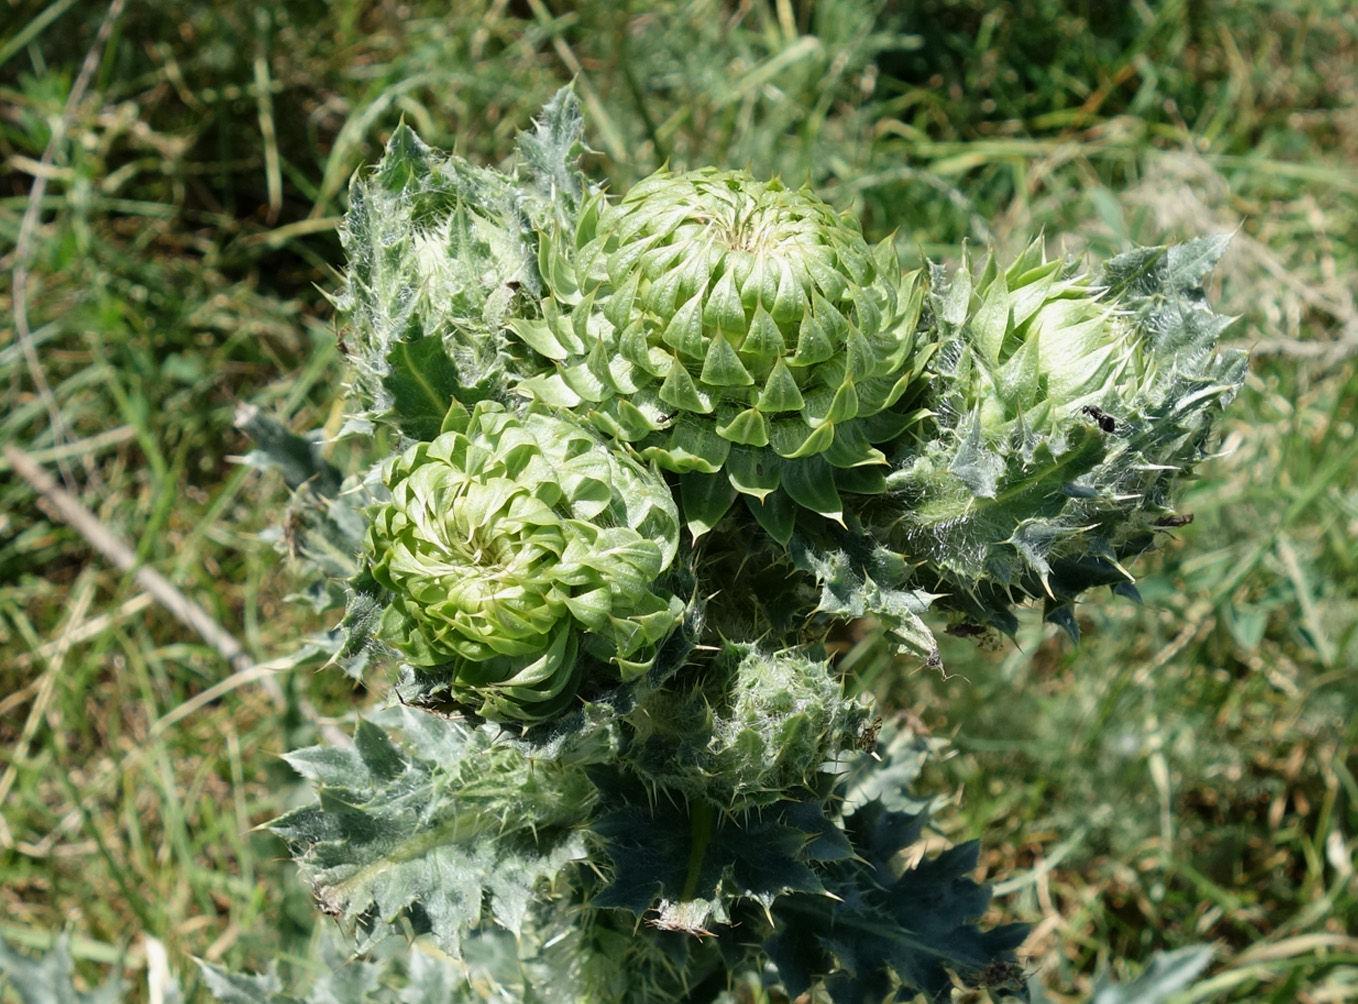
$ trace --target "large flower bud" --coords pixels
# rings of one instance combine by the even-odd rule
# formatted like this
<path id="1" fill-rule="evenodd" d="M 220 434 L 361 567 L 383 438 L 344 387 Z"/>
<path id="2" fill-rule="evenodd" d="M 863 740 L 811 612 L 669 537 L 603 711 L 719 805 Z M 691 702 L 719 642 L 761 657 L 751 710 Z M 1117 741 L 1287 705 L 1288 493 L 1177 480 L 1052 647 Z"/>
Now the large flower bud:
<path id="1" fill-rule="evenodd" d="M 470 413 L 458 410 L 437 439 L 412 446 L 383 472 L 391 500 L 377 509 L 368 537 L 373 577 L 393 594 L 378 631 L 428 677 L 446 671 L 447 693 L 491 719 L 529 721 L 550 717 L 568 705 L 589 665 L 607 666 L 616 677 L 630 681 L 648 668 L 663 640 L 681 620 L 685 605 L 655 583 L 676 556 L 679 528 L 675 504 L 664 480 L 636 460 L 599 442 L 593 433 L 568 418 L 532 412 L 520 417 L 484 401 Z"/>
<path id="2" fill-rule="evenodd" d="M 685 518 L 696 534 L 710 527 L 738 493 L 747 497 L 756 516 L 780 538 L 791 532 L 792 503 L 838 520 L 842 513 L 838 491 L 874 493 L 884 490 L 885 456 L 873 445 L 892 439 L 919 415 L 911 400 L 922 385 L 914 338 L 923 293 L 912 277 L 903 278 L 890 242 L 870 248 L 856 223 L 808 192 L 756 180 L 746 172 L 709 169 L 682 174 L 663 171 L 639 183 L 617 204 L 588 206 L 573 240 L 544 236 L 539 263 L 550 292 L 541 319 L 514 322 L 519 337 L 555 367 L 519 385 L 546 403 L 586 413 L 601 430 L 631 444 L 664 468 L 684 475 Z"/>

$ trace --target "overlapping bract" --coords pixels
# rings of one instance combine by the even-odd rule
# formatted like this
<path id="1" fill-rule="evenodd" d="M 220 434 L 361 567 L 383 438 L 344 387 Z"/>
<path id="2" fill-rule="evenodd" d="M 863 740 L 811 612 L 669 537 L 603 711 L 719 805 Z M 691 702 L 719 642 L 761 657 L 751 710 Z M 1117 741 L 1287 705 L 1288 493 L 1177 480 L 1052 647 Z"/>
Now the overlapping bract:
<path id="1" fill-rule="evenodd" d="M 659 644 L 683 618 L 684 603 L 654 584 L 675 558 L 679 532 L 676 507 L 668 488 L 656 474 L 568 418 L 533 412 L 520 417 L 489 401 L 469 412 L 455 409 L 443 435 L 410 447 L 383 471 L 391 499 L 375 511 L 368 537 L 372 576 L 392 594 L 379 633 L 417 666 L 445 673 L 449 695 L 494 720 L 533 721 L 556 714 L 568 705 L 586 668 L 598 662 L 626 681 L 647 669 Z"/>
<path id="2" fill-rule="evenodd" d="M 903 277 L 890 240 L 870 248 L 857 225 L 806 190 L 792 191 L 777 181 L 758 181 L 746 172 L 708 169 L 681 174 L 662 171 L 636 185 L 614 205 L 598 197 L 584 209 L 574 232 L 543 235 L 538 261 L 548 290 L 540 319 L 516 319 L 512 328 L 543 359 L 543 373 L 520 382 L 520 389 L 547 403 L 587 414 L 596 426 L 668 469 L 685 475 L 684 516 L 696 537 L 716 523 L 738 493 L 747 497 L 757 518 L 783 540 L 791 531 L 792 503 L 833 518 L 843 517 L 838 491 L 872 493 L 884 490 L 885 455 L 873 445 L 895 438 L 922 415 L 916 405 L 924 359 L 915 338 L 923 291 L 915 275 Z"/>

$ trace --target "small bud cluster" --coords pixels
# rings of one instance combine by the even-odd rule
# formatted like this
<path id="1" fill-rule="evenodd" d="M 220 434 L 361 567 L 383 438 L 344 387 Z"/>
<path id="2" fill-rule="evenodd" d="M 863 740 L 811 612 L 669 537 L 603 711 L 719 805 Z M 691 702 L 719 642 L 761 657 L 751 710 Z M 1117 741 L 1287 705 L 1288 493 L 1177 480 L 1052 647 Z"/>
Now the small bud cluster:
<path id="1" fill-rule="evenodd" d="M 1070 603 L 1085 589 L 1106 584 L 1134 596 L 1133 578 L 1122 562 L 1151 547 L 1157 527 L 1172 517 L 1175 489 L 1206 455 L 1212 424 L 1244 380 L 1245 353 L 1215 351 L 1216 340 L 1229 320 L 1212 313 L 1201 298 L 1201 278 L 1225 249 L 1225 239 L 1208 238 L 1170 249 L 1145 249 L 1111 260 L 1094 279 L 1077 275 L 1067 261 L 1047 260 L 1036 243 L 1005 270 L 989 260 L 975 285 L 967 262 L 950 281 L 937 274 L 929 302 L 942 343 L 931 364 L 937 388 L 936 416 L 929 436 L 897 444 L 897 472 L 888 478 L 894 509 L 892 524 L 881 531 L 892 547 L 931 571 L 933 589 L 950 594 L 952 605 L 983 625 L 1013 631 L 1013 600 L 1027 596 L 1045 600 L 1048 618 L 1073 631 Z"/>
<path id="2" fill-rule="evenodd" d="M 663 690 L 649 695 L 628 718 L 636 733 L 627 757 L 634 772 L 658 792 L 709 801 L 728 812 L 745 812 L 777 801 L 795 789 L 813 787 L 826 761 L 854 748 L 867 729 L 870 710 L 865 704 L 847 699 L 836 673 L 825 663 L 795 652 L 767 653 L 750 646 L 732 646 L 712 668 L 713 677 L 692 691 Z"/>

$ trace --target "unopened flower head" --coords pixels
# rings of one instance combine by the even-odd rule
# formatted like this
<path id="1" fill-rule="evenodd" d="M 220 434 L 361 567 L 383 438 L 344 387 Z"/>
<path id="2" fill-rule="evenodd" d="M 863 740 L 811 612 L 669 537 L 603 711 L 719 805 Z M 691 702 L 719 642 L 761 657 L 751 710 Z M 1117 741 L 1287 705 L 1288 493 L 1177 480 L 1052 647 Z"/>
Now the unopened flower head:
<path id="1" fill-rule="evenodd" d="M 869 247 L 855 223 L 806 190 L 791 190 L 778 181 L 758 181 L 746 172 L 709 169 L 679 175 L 663 171 L 637 184 L 617 204 L 589 206 L 573 239 L 545 237 L 540 258 L 550 292 L 540 320 L 519 321 L 514 330 L 551 365 L 520 388 L 552 404 L 586 413 L 597 426 L 672 472 L 724 476 L 734 491 L 762 503 L 782 489 L 799 505 L 838 519 L 841 510 L 835 486 L 851 491 L 880 491 L 883 454 L 873 446 L 899 433 L 913 412 L 905 407 L 922 384 L 911 358 L 921 297 L 912 277 L 903 279 L 891 244 Z"/>
<path id="2" fill-rule="evenodd" d="M 384 479 L 392 497 L 377 510 L 368 537 L 373 577 L 392 594 L 379 634 L 418 667 L 446 667 L 448 693 L 490 719 L 527 721 L 551 716 L 568 705 L 588 665 L 608 666 L 616 677 L 633 679 L 652 662 L 658 646 L 682 618 L 684 605 L 655 583 L 675 557 L 679 532 L 676 507 L 665 483 L 641 463 L 600 443 L 594 434 L 570 419 L 534 412 L 521 417 L 485 401 L 433 441 L 414 445 L 387 467 Z"/>
<path id="3" fill-rule="evenodd" d="M 1225 248 L 1225 239 L 1211 238 L 1176 247 L 1142 249 L 1111 260 L 1099 276 L 1085 277 L 1067 260 L 1048 260 L 1037 243 L 1004 270 L 991 258 L 974 280 L 967 260 L 951 279 L 936 269 L 931 296 L 932 319 L 941 343 L 932 365 L 938 389 L 929 439 L 905 437 L 896 447 L 897 471 L 889 479 L 899 518 L 888 535 L 893 545 L 935 579 L 932 587 L 982 623 L 1012 630 L 1011 603 L 1021 596 L 1044 598 L 1051 618 L 1075 630 L 1068 606 L 1083 589 L 1108 584 L 1132 594 L 1132 578 L 1121 562 L 1151 546 L 1158 528 L 1171 518 L 1179 484 L 1205 455 L 1214 420 L 1244 380 L 1245 356 L 1237 351 L 1218 352 L 1216 341 L 1230 319 L 1212 313 L 1201 293 L 1201 279 Z"/>

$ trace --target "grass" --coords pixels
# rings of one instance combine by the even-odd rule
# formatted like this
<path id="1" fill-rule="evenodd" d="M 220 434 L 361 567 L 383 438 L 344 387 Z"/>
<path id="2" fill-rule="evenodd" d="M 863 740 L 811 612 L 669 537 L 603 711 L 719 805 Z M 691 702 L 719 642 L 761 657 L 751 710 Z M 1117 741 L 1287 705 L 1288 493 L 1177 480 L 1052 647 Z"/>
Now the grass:
<path id="1" fill-rule="evenodd" d="M 1041 232 L 1051 246 L 1098 253 L 1210 231 L 1237 231 L 1213 293 L 1257 361 L 1225 431 L 1229 454 L 1205 466 L 1187 506 L 1198 518 L 1142 567 L 1144 606 L 1099 601 L 1082 607 L 1083 645 L 1073 648 L 1030 618 L 1014 645 L 992 654 L 949 640 L 946 678 L 905 669 L 878 684 L 952 746 L 928 776 L 934 790 L 958 793 L 938 819 L 944 836 L 983 838 L 986 876 L 1002 891 L 994 916 L 1033 922 L 1027 960 L 1058 1000 L 1075 999 L 1101 964 L 1134 971 L 1155 950 L 1206 940 L 1220 946 L 1215 968 L 1185 1001 L 1323 1002 L 1358 996 L 1358 897 L 1352 868 L 1358 823 L 1358 493 L 1355 278 L 1358 252 L 1357 14 L 1339 0 L 1276 4 L 1199 0 L 1097 9 L 1071 0 L 934 0 L 902 10 L 864 0 L 597 4 L 493 0 L 455 5 L 289 1 L 265 11 L 232 4 L 135 5 L 121 16 L 48 167 L 40 162 L 104 10 L 19 0 L 0 39 L 0 257 L 8 271 L 35 173 L 49 176 L 29 264 L 28 322 L 64 428 L 58 436 L 10 326 L 0 332 L 0 437 L 37 455 L 119 536 L 268 661 L 316 626 L 265 537 L 285 502 L 281 484 L 234 462 L 249 446 L 230 424 L 238 402 L 260 403 L 299 429 L 332 423 L 342 374 L 324 290 L 333 289 L 346 181 L 402 116 L 429 141 L 493 163 L 553 90 L 574 76 L 591 120 L 589 168 L 621 189 L 660 164 L 723 163 L 810 181 L 879 236 L 896 229 L 903 252 L 956 260 L 964 238 L 1010 252 Z M 190 954 L 256 968 L 279 946 L 303 955 L 315 910 L 274 839 L 253 829 L 302 795 L 276 755 L 318 738 L 299 703 L 340 719 L 379 698 L 310 668 L 280 675 L 282 702 L 249 683 L 180 718 L 177 711 L 232 670 L 43 507 L 19 477 L 0 472 L 0 938 L 37 949 L 68 929 L 85 977 L 117 963 L 145 1000 L 148 939 L 162 941 L 195 1000 Z"/>

